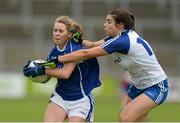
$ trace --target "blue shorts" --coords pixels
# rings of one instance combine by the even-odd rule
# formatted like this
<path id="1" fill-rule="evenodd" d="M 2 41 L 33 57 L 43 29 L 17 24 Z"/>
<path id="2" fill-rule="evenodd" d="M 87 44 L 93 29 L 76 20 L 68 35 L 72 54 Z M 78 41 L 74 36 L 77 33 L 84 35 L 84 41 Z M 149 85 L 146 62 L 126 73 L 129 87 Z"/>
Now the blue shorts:
<path id="1" fill-rule="evenodd" d="M 134 99 L 138 96 L 143 93 L 144 94 L 146 95 L 151 99 L 157 104 L 159 105 L 160 104 L 164 102 L 167 97 L 168 93 L 168 81 L 167 79 L 163 81 L 149 87 L 144 89 L 138 89 L 134 86 L 131 83 L 129 87 L 128 85 L 127 91 L 127 95 L 132 99 Z"/>

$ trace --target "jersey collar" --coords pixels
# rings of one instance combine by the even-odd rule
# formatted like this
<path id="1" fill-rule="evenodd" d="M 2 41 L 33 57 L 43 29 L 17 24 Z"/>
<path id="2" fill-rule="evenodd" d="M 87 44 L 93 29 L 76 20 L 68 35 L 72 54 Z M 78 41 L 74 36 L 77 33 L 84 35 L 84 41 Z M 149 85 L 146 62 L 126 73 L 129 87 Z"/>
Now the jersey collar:
<path id="1" fill-rule="evenodd" d="M 128 30 L 123 30 L 123 31 L 118 34 L 120 35 L 124 35 L 128 33 L 130 31 Z"/>
<path id="2" fill-rule="evenodd" d="M 64 49 L 60 49 L 58 45 L 56 45 L 56 47 L 59 52 L 63 52 L 66 48 L 66 47 L 69 42 L 70 41 L 68 41 L 63 48 Z"/>

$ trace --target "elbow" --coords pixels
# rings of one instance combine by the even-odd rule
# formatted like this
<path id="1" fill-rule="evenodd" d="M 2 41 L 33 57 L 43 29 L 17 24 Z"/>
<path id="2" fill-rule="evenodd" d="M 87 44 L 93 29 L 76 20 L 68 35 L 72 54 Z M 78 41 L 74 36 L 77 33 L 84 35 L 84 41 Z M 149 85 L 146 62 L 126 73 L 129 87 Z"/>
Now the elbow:
<path id="1" fill-rule="evenodd" d="M 69 79 L 70 77 L 70 75 L 66 75 L 61 79 Z"/>

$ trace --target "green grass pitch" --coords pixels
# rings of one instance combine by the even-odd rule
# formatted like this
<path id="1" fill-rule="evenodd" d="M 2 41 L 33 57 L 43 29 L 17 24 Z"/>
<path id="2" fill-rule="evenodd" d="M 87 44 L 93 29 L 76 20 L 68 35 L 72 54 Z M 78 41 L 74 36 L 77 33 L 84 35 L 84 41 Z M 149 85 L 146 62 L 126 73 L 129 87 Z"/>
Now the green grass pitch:
<path id="1" fill-rule="evenodd" d="M 20 121 L 29 122 L 39 122 L 43 121 L 43 117 L 45 109 L 48 104 L 48 101 L 49 97 L 41 96 L 31 96 L 23 99 L 16 100 L 10 99 L 12 100 L 0 100 L 0 122 L 22 122 Z M 95 108 L 94 121 L 96 122 L 101 121 L 114 122 L 118 121 L 118 117 L 120 109 L 120 101 L 118 100 L 114 97 L 95 97 Z M 180 116 L 179 118 L 180 110 L 180 103 L 166 103 L 151 111 L 147 119 L 147 121 L 153 122 L 154 121 L 161 122 L 170 121 L 168 122 L 176 121 L 180 121 Z"/>

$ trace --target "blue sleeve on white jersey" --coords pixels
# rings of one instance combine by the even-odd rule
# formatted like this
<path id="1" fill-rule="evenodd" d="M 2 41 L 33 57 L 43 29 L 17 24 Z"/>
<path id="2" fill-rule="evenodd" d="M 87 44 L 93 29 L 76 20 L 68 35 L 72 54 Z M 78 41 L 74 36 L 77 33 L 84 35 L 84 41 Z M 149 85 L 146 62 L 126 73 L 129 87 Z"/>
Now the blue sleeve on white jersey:
<path id="1" fill-rule="evenodd" d="M 107 41 L 103 44 L 101 46 L 104 50 L 110 54 L 116 52 L 122 53 L 123 54 L 127 54 L 129 52 L 130 44 L 129 36 L 127 35 L 123 35 L 119 36 L 119 35 Z"/>
<path id="2" fill-rule="evenodd" d="M 106 36 L 103 40 L 106 42 L 107 41 L 113 38 L 114 37 Z"/>

